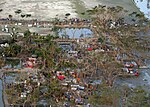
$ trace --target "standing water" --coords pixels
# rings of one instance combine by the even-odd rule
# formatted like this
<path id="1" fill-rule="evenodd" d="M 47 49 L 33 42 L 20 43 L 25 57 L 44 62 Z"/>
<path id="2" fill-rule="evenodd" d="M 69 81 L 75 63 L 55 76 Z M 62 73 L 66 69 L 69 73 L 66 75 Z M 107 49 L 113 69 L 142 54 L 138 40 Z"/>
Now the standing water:
<path id="1" fill-rule="evenodd" d="M 134 0 L 134 1 L 136 5 L 140 10 L 140 11 L 144 13 L 146 17 L 150 19 L 150 0 Z"/>
<path id="2" fill-rule="evenodd" d="M 146 62 L 145 62 L 148 68 L 144 69 L 139 69 L 140 73 L 139 77 L 125 78 L 117 78 L 116 83 L 117 87 L 119 85 L 123 86 L 126 85 L 130 87 L 130 88 L 141 87 L 147 92 L 150 93 L 150 60 L 148 59 L 146 59 Z M 144 16 L 150 19 L 150 0 L 134 0 L 134 1 L 136 5 L 140 10 L 142 12 L 146 15 Z M 147 33 L 139 32 L 141 33 L 137 36 L 149 36 L 150 34 L 149 30 Z M 149 52 L 145 53 L 147 52 L 144 53 L 149 55 Z"/>
<path id="3" fill-rule="evenodd" d="M 60 37 L 67 38 L 82 38 L 93 37 L 92 34 L 93 34 L 92 30 L 91 30 L 88 28 L 63 28 L 65 29 L 60 29 L 58 34 Z"/>
<path id="4" fill-rule="evenodd" d="M 3 93 L 2 90 L 3 92 L 2 80 L 0 80 L 0 107 L 4 107 L 2 94 Z"/>

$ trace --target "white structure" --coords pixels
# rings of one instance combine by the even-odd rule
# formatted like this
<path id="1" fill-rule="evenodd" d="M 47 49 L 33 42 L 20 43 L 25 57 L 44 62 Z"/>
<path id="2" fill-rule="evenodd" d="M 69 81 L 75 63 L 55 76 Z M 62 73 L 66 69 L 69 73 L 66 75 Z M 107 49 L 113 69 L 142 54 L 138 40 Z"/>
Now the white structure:
<path id="1" fill-rule="evenodd" d="M 2 47 L 9 47 L 9 44 L 7 43 L 3 44 L 0 45 Z"/>

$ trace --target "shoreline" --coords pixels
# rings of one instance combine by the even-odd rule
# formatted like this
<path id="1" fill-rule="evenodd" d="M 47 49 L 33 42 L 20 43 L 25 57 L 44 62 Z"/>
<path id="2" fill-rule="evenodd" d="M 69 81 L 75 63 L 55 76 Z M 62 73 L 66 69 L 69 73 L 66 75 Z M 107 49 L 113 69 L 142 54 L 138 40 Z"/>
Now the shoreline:
<path id="1" fill-rule="evenodd" d="M 140 14 L 144 15 L 146 19 L 150 19 L 147 17 L 146 18 L 146 14 L 140 10 L 140 9 L 135 2 L 135 0 L 132 0 L 133 4 L 136 6 L 139 11 Z"/>
<path id="2" fill-rule="evenodd" d="M 140 12 L 140 9 L 136 4 L 134 0 L 131 0 L 134 5 L 136 6 L 137 10 L 139 10 L 138 12 L 142 14 L 144 14 L 141 10 Z"/>

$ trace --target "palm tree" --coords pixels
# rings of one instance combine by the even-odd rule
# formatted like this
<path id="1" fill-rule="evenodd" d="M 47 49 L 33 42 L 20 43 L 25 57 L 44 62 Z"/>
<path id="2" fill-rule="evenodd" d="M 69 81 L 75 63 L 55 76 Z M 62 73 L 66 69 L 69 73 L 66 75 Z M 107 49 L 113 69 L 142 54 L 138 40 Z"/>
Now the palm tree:
<path id="1" fill-rule="evenodd" d="M 9 45 L 11 46 L 5 48 L 4 51 L 4 52 L 7 57 L 12 57 L 16 56 L 16 51 L 13 45 Z"/>
<path id="2" fill-rule="evenodd" d="M 23 18 L 27 15 L 22 14 L 21 13 L 21 17 Z"/>
<path id="3" fill-rule="evenodd" d="M 43 42 L 46 42 L 45 46 L 41 49 L 42 55 L 44 60 L 44 64 L 43 68 L 48 67 L 46 68 L 51 68 L 55 67 L 55 63 L 54 59 L 55 59 L 58 54 L 59 56 L 59 51 L 60 53 L 59 49 L 56 44 L 53 40 L 55 37 L 54 37 L 50 35 L 48 35 Z"/>
<path id="4" fill-rule="evenodd" d="M 24 37 L 26 44 L 26 45 L 30 45 L 30 44 L 32 40 L 31 32 L 28 30 L 24 32 Z"/>
<path id="5" fill-rule="evenodd" d="M 16 13 L 18 15 L 18 19 L 19 19 L 19 14 L 23 11 L 19 9 L 15 11 L 15 15 Z"/>
<path id="6" fill-rule="evenodd" d="M 4 11 L 2 10 L 4 9 L 0 9 L 0 12 Z"/>
<path id="7" fill-rule="evenodd" d="M 0 68 L 3 66 L 4 62 L 4 61 L 1 57 L 0 59 Z"/>
<path id="8" fill-rule="evenodd" d="M 15 11 L 16 14 L 20 14 L 22 11 L 19 9 Z"/>
<path id="9" fill-rule="evenodd" d="M 11 34 L 12 39 L 14 42 L 17 38 L 18 32 L 16 32 L 16 28 L 14 27 L 12 27 L 11 30 L 10 34 Z"/>
<path id="10" fill-rule="evenodd" d="M 8 15 L 8 18 L 11 20 L 13 16 L 12 15 Z"/>
<path id="11" fill-rule="evenodd" d="M 29 99 L 32 101 L 33 107 L 36 107 L 36 104 L 39 98 L 39 92 L 40 94 L 39 88 L 38 86 L 38 88 L 34 88 L 31 98 L 33 99 Z"/>
<path id="12" fill-rule="evenodd" d="M 31 17 L 31 14 L 26 14 L 26 18 Z"/>

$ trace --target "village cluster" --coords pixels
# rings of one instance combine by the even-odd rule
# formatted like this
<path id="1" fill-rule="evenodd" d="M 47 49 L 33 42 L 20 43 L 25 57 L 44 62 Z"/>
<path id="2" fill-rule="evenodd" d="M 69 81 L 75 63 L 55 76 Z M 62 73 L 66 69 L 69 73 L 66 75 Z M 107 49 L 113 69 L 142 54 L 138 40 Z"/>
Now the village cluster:
<path id="1" fill-rule="evenodd" d="M 113 92 L 113 91 L 119 87 L 115 88 L 115 81 L 118 77 L 123 78 L 127 77 L 132 78 L 137 78 L 140 74 L 139 68 L 145 68 L 146 66 L 142 58 L 137 51 L 139 49 L 149 50 L 149 42 L 143 43 L 144 39 L 138 38 L 134 35 L 138 34 L 140 28 L 141 32 L 145 27 L 145 22 L 141 24 L 131 21 L 133 23 L 127 23 L 124 18 L 114 18 L 115 14 L 122 13 L 122 7 L 108 7 L 99 5 L 88 12 L 95 13 L 92 19 L 68 18 L 63 19 L 55 18 L 50 21 L 26 20 L 16 20 L 12 18 L 0 19 L 0 65 L 1 69 L 0 76 L 3 81 L 4 97 L 4 102 L 6 106 L 13 105 L 27 107 L 32 105 L 35 106 L 65 107 L 99 107 L 99 104 L 104 105 L 111 105 L 118 101 L 126 103 L 125 98 L 129 96 L 118 91 Z M 97 13 L 105 8 L 105 12 L 109 12 L 110 16 L 104 17 L 105 13 L 104 11 L 103 15 Z M 114 101 L 114 97 L 120 99 Z M 106 95 L 105 90 L 109 90 L 109 91 Z M 121 94 L 124 97 L 120 100 Z M 107 94 L 112 91 L 111 95 Z M 70 16 L 69 12 L 66 16 Z M 139 45 L 140 43 L 145 45 Z"/>
<path id="2" fill-rule="evenodd" d="M 57 103 L 60 101 L 64 101 L 64 105 L 67 107 L 73 103 L 77 105 L 87 105 L 87 107 L 90 107 L 90 105 L 88 97 L 95 94 L 101 94 L 97 89 L 98 85 L 102 84 L 102 79 L 93 79 L 98 75 L 99 77 L 100 72 L 99 70 L 91 72 L 84 72 L 88 69 L 88 64 L 92 55 L 100 53 L 105 54 L 112 54 L 116 61 L 119 61 L 122 65 L 122 70 L 120 75 L 133 75 L 138 76 L 139 74 L 138 70 L 139 66 L 136 61 L 132 60 L 124 60 L 124 57 L 128 57 L 125 55 L 119 54 L 119 47 L 113 47 L 110 40 L 109 36 L 106 36 L 106 44 L 102 44 L 102 39 L 95 37 L 94 31 L 94 27 L 90 21 L 88 20 L 70 19 L 69 21 L 65 20 L 62 22 L 60 21 L 56 22 L 52 25 L 53 23 L 32 21 L 27 24 L 25 23 L 12 21 L 11 23 L 7 20 L 2 23 L 2 27 L 1 32 L 2 32 L 13 37 L 15 33 L 18 39 L 21 35 L 25 36 L 25 34 L 17 31 L 15 31 L 21 27 L 28 27 L 29 29 L 33 27 L 38 27 L 43 33 L 47 29 L 49 29 L 49 32 L 57 33 L 62 30 L 59 29 L 66 29 L 66 26 L 70 30 L 73 26 L 74 28 L 69 35 L 65 32 L 69 37 L 77 32 L 77 33 L 80 38 L 75 38 L 77 37 L 71 38 L 59 37 L 55 39 L 51 40 L 52 41 L 57 42 L 57 46 L 61 48 L 63 53 L 61 55 L 62 58 L 58 58 L 58 56 L 54 57 L 54 59 L 57 64 L 58 68 L 50 69 L 48 71 L 44 69 L 39 69 L 39 65 L 40 66 L 44 64 L 43 59 L 37 55 L 33 54 L 26 55 L 20 56 L 14 58 L 8 57 L 3 53 L 3 58 L 7 58 L 4 60 L 18 60 L 19 62 L 14 66 L 7 64 L 1 69 L 5 70 L 4 76 L 3 76 L 8 100 L 10 104 L 24 104 L 25 100 L 29 103 L 32 101 L 34 101 L 40 105 L 44 100 L 46 103 L 46 105 L 52 105 L 46 101 L 50 98 L 54 98 Z M 36 34 L 36 39 L 44 39 L 48 37 L 43 34 L 39 34 L 38 35 L 39 31 L 35 32 L 30 32 L 32 36 Z M 10 44 L 8 40 L 3 40 L 1 43 L 1 48 L 8 48 Z M 41 47 L 44 46 L 44 43 L 40 44 L 35 42 L 33 44 L 33 40 L 31 37 L 30 43 L 31 47 L 37 46 Z M 87 34 L 81 31 L 83 27 L 87 27 Z M 116 27 L 112 23 L 109 28 Z M 57 27 L 58 31 L 54 31 L 53 27 Z M 91 36 L 85 39 L 86 34 Z M 19 45 L 23 45 L 19 42 L 21 41 L 17 41 Z M 88 33 L 89 28 L 92 31 Z M 93 67 L 95 63 L 91 62 Z M 82 63 L 85 64 L 82 67 Z"/>

